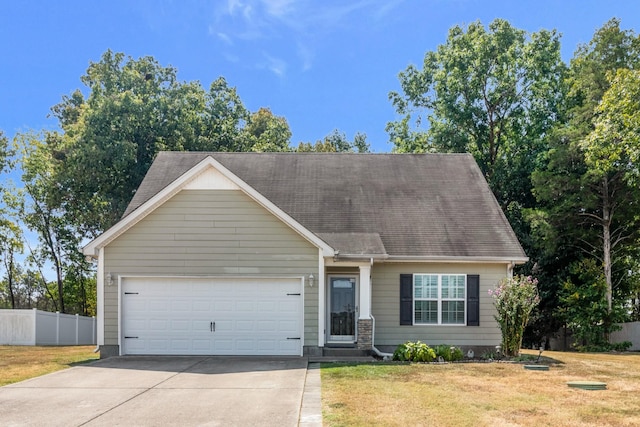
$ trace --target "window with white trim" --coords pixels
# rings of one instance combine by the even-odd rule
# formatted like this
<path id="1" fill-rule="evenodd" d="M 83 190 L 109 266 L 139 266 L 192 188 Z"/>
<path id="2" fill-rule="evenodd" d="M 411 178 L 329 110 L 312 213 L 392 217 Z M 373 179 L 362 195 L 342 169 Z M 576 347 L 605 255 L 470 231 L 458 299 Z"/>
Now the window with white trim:
<path id="1" fill-rule="evenodd" d="M 466 325 L 466 275 L 462 274 L 413 274 L 414 324 L 421 324 Z"/>

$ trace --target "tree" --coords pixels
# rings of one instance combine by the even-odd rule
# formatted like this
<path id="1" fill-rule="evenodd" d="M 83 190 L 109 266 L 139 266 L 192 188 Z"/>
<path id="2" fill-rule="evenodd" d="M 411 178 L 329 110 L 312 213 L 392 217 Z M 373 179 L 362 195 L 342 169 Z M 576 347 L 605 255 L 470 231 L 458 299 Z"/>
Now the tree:
<path id="1" fill-rule="evenodd" d="M 480 22 L 471 23 L 466 30 L 459 26 L 451 27 L 447 41 L 434 52 L 426 52 L 422 71 L 411 65 L 399 75 L 403 94 L 391 92 L 389 97 L 402 119 L 386 126 L 397 152 L 416 152 L 439 151 L 472 153 L 501 201 L 500 184 L 492 179 L 498 170 L 516 171 L 523 165 L 530 173 L 531 167 L 529 158 L 534 158 L 544 147 L 541 139 L 554 123 L 563 94 L 561 83 L 564 67 L 560 57 L 559 35 L 554 31 L 543 30 L 529 35 L 513 27 L 506 20 L 496 19 L 489 25 L 488 32 Z M 419 131 L 426 115 L 428 127 L 424 132 Z M 417 130 L 410 129 L 412 119 Z"/>
<path id="2" fill-rule="evenodd" d="M 298 152 L 351 152 L 366 153 L 370 152 L 370 147 L 366 140 L 366 134 L 357 132 L 352 142 L 348 140 L 345 133 L 336 129 L 314 144 L 307 142 L 300 142 L 296 150 Z"/>
<path id="3" fill-rule="evenodd" d="M 612 294 L 613 290 L 612 267 L 613 263 L 611 256 L 617 246 L 627 240 L 634 244 L 640 232 L 640 222 L 637 213 L 640 203 L 640 193 L 637 189 L 640 182 L 640 174 L 638 168 L 640 157 L 640 72 L 627 69 L 620 69 L 615 73 L 610 73 L 610 87 L 604 94 L 601 102 L 596 109 L 593 131 L 583 140 L 581 147 L 585 152 L 585 160 L 595 178 L 599 179 L 605 189 L 611 183 L 618 183 L 619 188 L 612 189 L 610 198 L 604 200 L 602 214 L 597 219 L 602 226 L 603 262 L 604 272 L 607 289 L 606 296 L 609 310 L 612 310 Z M 620 210 L 625 221 L 617 228 L 613 228 L 614 216 L 621 216 Z M 618 196 L 616 190 L 623 191 L 622 195 Z"/>
<path id="4" fill-rule="evenodd" d="M 613 346 L 609 343 L 610 332 L 621 329 L 615 322 L 602 322 L 606 318 L 611 317 L 616 321 L 624 321 L 623 307 L 616 307 L 614 314 L 608 306 L 606 297 L 607 287 L 602 269 L 593 259 L 587 258 L 572 266 L 570 273 L 563 283 L 563 288 L 560 294 L 563 303 L 562 312 L 574 334 L 575 346 L 578 350 L 595 351 L 605 351 L 613 348 L 626 350 L 624 343 Z"/>
<path id="5" fill-rule="evenodd" d="M 610 88 L 602 95 L 602 100 L 595 109 L 594 128 L 582 143 L 581 148 L 584 149 L 586 162 L 595 172 L 605 174 L 614 171 L 622 171 L 627 179 L 636 183 L 640 183 L 640 171 L 637 167 L 640 163 L 640 71 L 622 68 L 609 73 Z"/>
<path id="6" fill-rule="evenodd" d="M 230 87 L 224 77 L 219 77 L 210 86 L 209 93 L 205 96 L 204 105 L 204 110 L 193 109 L 189 114 L 198 116 L 195 138 L 191 139 L 182 148 L 176 147 L 171 149 L 190 151 L 226 151 L 230 152 L 251 151 L 252 147 L 251 142 L 246 139 L 243 130 L 250 115 L 244 106 L 235 88 Z"/>
<path id="7" fill-rule="evenodd" d="M 18 267 L 16 264 L 16 254 L 22 250 L 22 234 L 20 228 L 13 219 L 7 209 L 13 199 L 12 193 L 7 187 L 6 182 L 3 178 L 0 185 L 0 257 L 5 273 L 5 286 L 9 296 L 11 308 L 17 308 L 15 292 L 15 285 Z M 8 169 L 12 167 L 11 157 L 13 153 L 9 146 L 9 141 L 0 129 L 0 174 L 2 174 Z"/>
<path id="8" fill-rule="evenodd" d="M 0 257 L 5 273 L 4 279 L 10 302 L 10 308 L 14 309 L 19 308 L 19 304 L 16 298 L 16 290 L 18 273 L 19 267 L 16 260 L 16 255 L 22 251 L 22 232 L 19 226 L 14 222 L 4 218 L 0 218 Z"/>
<path id="9" fill-rule="evenodd" d="M 547 253 L 557 262 L 550 262 L 545 268 L 555 272 L 555 289 L 580 266 L 591 260 L 596 260 L 601 267 L 605 286 L 605 304 L 608 308 L 607 316 L 599 320 L 609 326 L 614 320 L 615 304 L 624 305 L 635 288 L 628 271 L 637 270 L 637 242 L 640 223 L 637 214 L 640 189 L 627 179 L 635 167 L 629 160 L 630 150 L 620 150 L 627 142 L 618 141 L 621 135 L 611 131 L 611 125 L 624 110 L 629 115 L 633 101 L 630 97 L 615 106 L 615 98 L 625 99 L 620 87 L 612 87 L 616 80 L 606 75 L 615 75 L 627 82 L 628 72 L 619 69 L 635 69 L 640 63 L 640 41 L 633 32 L 620 30 L 618 19 L 608 22 L 596 32 L 591 42 L 579 48 L 571 62 L 567 80 L 568 90 L 566 121 L 558 124 L 550 134 L 549 142 L 550 150 L 545 154 L 541 167 L 533 174 L 534 190 L 539 204 L 537 213 L 540 242 L 544 243 Z M 573 275 L 572 286 L 590 289 L 595 283 L 580 282 L 596 275 Z M 563 270 L 558 269 L 558 259 L 563 259 Z M 633 142 L 633 134 L 626 141 Z"/>
<path id="10" fill-rule="evenodd" d="M 243 128 L 249 116 L 234 88 L 229 87 L 224 78 L 219 78 L 212 83 L 207 93 L 198 82 L 178 82 L 175 68 L 161 66 L 153 57 L 145 57 L 138 60 L 107 50 L 99 62 L 91 63 L 85 75 L 81 79 L 89 91 L 87 98 L 77 90 L 51 109 L 63 132 L 49 132 L 45 139 L 55 161 L 54 170 L 60 190 L 56 203 L 71 216 L 84 233 L 93 238 L 118 221 L 158 152 L 163 150 L 248 151 L 252 149 L 251 142 L 244 138 Z"/>
<path id="11" fill-rule="evenodd" d="M 285 118 L 276 116 L 267 108 L 261 108 L 256 112 L 251 114 L 244 129 L 244 137 L 253 151 L 262 152 L 268 152 L 289 151 L 290 139 L 292 135 L 288 124 Z"/>
<path id="12" fill-rule="evenodd" d="M 2 130 L 0 130 L 0 174 L 4 172 L 10 165 L 10 158 L 12 154 L 9 146 L 9 142 L 7 138 Z M 0 187 L 0 191 L 2 191 L 4 187 Z"/>
<path id="13" fill-rule="evenodd" d="M 39 245 L 31 255 L 34 260 L 41 259 L 40 268 L 42 268 L 42 260 L 52 263 L 56 278 L 57 310 L 66 314 L 67 310 L 64 287 L 66 272 L 71 260 L 79 257 L 78 249 L 82 238 L 81 234 L 71 220 L 71 216 L 58 204 L 61 189 L 56 179 L 55 168 L 55 161 L 50 147 L 43 136 L 35 134 L 19 134 L 15 140 L 20 153 L 20 165 L 22 172 L 23 193 L 18 199 L 20 220 L 32 231 L 38 236 Z"/>

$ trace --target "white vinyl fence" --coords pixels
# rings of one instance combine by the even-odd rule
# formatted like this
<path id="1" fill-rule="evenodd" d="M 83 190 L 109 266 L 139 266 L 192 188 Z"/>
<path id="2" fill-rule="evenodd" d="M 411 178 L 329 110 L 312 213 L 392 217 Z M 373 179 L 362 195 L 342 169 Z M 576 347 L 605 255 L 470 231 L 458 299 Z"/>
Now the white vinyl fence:
<path id="1" fill-rule="evenodd" d="M 611 332 L 611 342 L 618 342 L 629 341 L 632 343 L 632 347 L 628 350 L 635 351 L 640 351 L 640 322 L 621 323 L 620 326 L 623 328 L 619 331 Z"/>
<path id="2" fill-rule="evenodd" d="M 96 344 L 96 317 L 89 317 L 41 311 L 36 309 L 0 309 L 0 345 L 87 345 Z"/>

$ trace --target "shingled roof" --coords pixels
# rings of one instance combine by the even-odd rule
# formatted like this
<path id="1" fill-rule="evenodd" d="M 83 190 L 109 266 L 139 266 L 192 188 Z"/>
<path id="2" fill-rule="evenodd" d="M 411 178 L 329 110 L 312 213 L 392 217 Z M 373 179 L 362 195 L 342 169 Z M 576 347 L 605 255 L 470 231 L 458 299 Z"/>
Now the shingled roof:
<path id="1" fill-rule="evenodd" d="M 392 258 L 425 258 L 444 259 L 475 258 L 524 260 L 526 256 L 475 161 L 470 154 L 356 154 L 334 153 L 220 153 L 198 152 L 160 152 L 124 214 L 128 215 L 208 156 L 214 159 L 306 228 L 343 255 L 377 255 Z"/>

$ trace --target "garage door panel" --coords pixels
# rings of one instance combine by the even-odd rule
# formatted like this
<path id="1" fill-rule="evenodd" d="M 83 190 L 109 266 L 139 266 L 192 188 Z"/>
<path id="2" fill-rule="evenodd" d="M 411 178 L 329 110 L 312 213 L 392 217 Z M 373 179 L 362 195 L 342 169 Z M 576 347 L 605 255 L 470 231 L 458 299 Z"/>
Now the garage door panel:
<path id="1" fill-rule="evenodd" d="M 262 333 L 278 331 L 278 322 L 273 320 L 263 320 L 263 321 L 257 323 L 257 330 Z"/>
<path id="2" fill-rule="evenodd" d="M 148 301 L 149 307 L 148 305 L 148 310 L 152 312 L 165 312 L 171 309 L 171 301 L 168 299 L 159 299 L 153 298 L 155 299 L 151 299 Z M 142 299 L 140 298 L 135 298 L 138 299 Z"/>
<path id="3" fill-rule="evenodd" d="M 211 305 L 210 301 L 204 299 L 207 296 L 199 296 L 203 299 L 194 301 L 192 306 L 192 310 L 195 312 L 204 312 L 209 313 L 211 310 Z"/>
<path id="4" fill-rule="evenodd" d="M 297 279 L 192 279 L 170 278 L 125 278 L 122 283 L 122 298 L 123 354 L 282 355 L 301 355 L 302 315 L 301 281 Z"/>
<path id="5" fill-rule="evenodd" d="M 152 333 L 155 332 L 159 332 L 164 333 L 169 329 L 168 324 L 170 323 L 166 320 L 156 319 L 150 319 L 148 323 L 149 327 L 149 329 Z M 139 325 L 137 329 L 142 329 Z M 144 325 L 144 323 L 141 324 Z"/>
<path id="6" fill-rule="evenodd" d="M 255 322 L 251 320 L 240 320 L 235 322 L 235 325 L 234 330 L 239 333 L 244 332 L 254 332 L 256 328 Z"/>
<path id="7" fill-rule="evenodd" d="M 298 331 L 299 325 L 300 324 L 296 321 L 279 321 L 278 324 L 278 330 L 281 331 L 288 332 L 292 334 Z"/>

